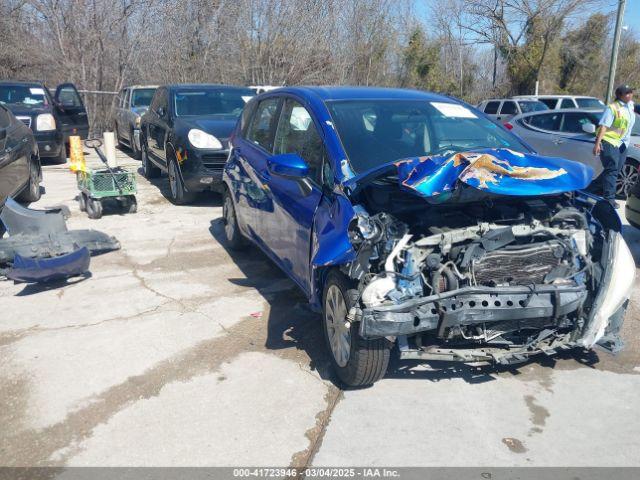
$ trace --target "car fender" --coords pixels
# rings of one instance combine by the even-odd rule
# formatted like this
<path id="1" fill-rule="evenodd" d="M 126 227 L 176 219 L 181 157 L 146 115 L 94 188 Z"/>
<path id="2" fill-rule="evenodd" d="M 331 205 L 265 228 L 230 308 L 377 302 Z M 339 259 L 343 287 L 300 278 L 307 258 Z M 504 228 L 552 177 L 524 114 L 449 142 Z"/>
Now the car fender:
<path id="1" fill-rule="evenodd" d="M 356 259 L 356 252 L 348 237 L 348 227 L 355 214 L 350 201 L 344 194 L 335 192 L 329 195 L 323 195 L 314 215 L 311 240 L 310 299 L 311 305 L 316 308 L 320 308 L 324 279 L 327 271 L 331 268 L 351 262 Z"/>

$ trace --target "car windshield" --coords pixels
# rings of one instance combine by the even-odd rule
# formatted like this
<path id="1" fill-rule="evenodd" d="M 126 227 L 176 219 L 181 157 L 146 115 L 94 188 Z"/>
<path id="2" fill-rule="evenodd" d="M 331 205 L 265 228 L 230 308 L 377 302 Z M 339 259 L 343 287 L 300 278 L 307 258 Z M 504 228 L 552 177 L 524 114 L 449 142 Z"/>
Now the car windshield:
<path id="1" fill-rule="evenodd" d="M 245 104 L 255 94 L 249 89 L 204 89 L 200 90 L 194 89 L 176 91 L 174 97 L 176 116 L 202 116 L 200 115 L 227 117 L 238 117 L 241 113 Z"/>
<path id="2" fill-rule="evenodd" d="M 498 125 L 485 118 L 481 118 L 465 106 L 456 103 L 418 100 L 399 101 L 395 100 L 356 100 L 352 101 L 335 101 L 327 102 L 334 124 L 354 171 L 360 173 L 382 164 L 404 158 L 441 154 L 445 155 L 468 150 L 486 148 L 508 148 L 518 151 L 530 151 L 517 138 Z"/>
<path id="3" fill-rule="evenodd" d="M 523 113 L 527 113 L 536 111 L 540 111 L 549 110 L 549 107 L 543 103 L 539 101 L 519 101 L 518 103 L 522 112 Z"/>
<path id="4" fill-rule="evenodd" d="M 132 93 L 131 102 L 131 107 L 148 107 L 150 104 L 156 89 L 154 88 L 146 88 L 144 89 L 134 89 Z"/>
<path id="5" fill-rule="evenodd" d="M 0 85 L 0 103 L 8 105 L 16 105 L 29 108 L 38 108 L 48 106 L 48 101 L 45 93 L 44 88 L 35 86 L 15 85 Z"/>
<path id="6" fill-rule="evenodd" d="M 596 109 L 601 109 L 606 105 L 598 99 L 594 98 L 575 98 L 576 101 L 579 108 Z"/>

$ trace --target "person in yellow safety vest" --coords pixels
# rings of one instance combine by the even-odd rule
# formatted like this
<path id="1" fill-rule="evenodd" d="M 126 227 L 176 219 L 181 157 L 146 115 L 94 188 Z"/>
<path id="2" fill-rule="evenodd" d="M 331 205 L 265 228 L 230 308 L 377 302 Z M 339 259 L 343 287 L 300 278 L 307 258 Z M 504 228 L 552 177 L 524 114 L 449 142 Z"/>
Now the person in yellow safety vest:
<path id="1" fill-rule="evenodd" d="M 630 136 L 635 120 L 633 97 L 634 89 L 626 85 L 621 85 L 615 89 L 616 100 L 607 106 L 599 122 L 599 126 L 593 151 L 594 155 L 599 155 L 603 166 L 603 171 L 601 175 L 601 179 L 604 199 L 610 202 L 614 208 L 619 208 L 615 200 L 616 194 L 616 182 L 619 174 L 625 163 L 630 140 Z"/>

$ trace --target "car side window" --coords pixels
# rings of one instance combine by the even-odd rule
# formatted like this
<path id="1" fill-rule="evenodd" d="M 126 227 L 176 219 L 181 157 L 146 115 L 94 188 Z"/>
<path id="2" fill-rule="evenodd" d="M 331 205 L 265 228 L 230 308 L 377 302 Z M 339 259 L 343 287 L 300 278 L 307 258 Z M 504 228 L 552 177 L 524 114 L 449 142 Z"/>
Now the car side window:
<path id="1" fill-rule="evenodd" d="M 248 140 L 260 146 L 269 152 L 272 152 L 274 140 L 274 128 L 277 120 L 276 115 L 278 108 L 279 98 L 273 97 L 261 101 L 256 109 L 246 136 Z"/>
<path id="2" fill-rule="evenodd" d="M 542 98 L 538 100 L 540 101 L 546 105 L 550 109 L 555 109 L 557 104 L 557 100 L 556 99 L 546 98 Z"/>
<path id="3" fill-rule="evenodd" d="M 82 107 L 83 105 L 82 101 L 79 96 L 77 92 L 74 88 L 69 87 L 65 87 L 61 88 L 58 94 L 58 99 L 61 104 L 65 107 Z"/>
<path id="4" fill-rule="evenodd" d="M 573 101 L 574 100 L 566 98 L 562 100 L 560 105 L 560 109 L 567 109 L 576 108 L 576 106 Z"/>
<path id="5" fill-rule="evenodd" d="M 517 110 L 516 103 L 512 101 L 505 101 L 502 106 L 501 110 L 501 114 L 516 114 Z"/>
<path id="6" fill-rule="evenodd" d="M 496 114 L 498 110 L 500 103 L 499 101 L 491 101 L 489 102 L 488 102 L 484 109 L 484 113 L 489 114 Z"/>
<path id="7" fill-rule="evenodd" d="M 547 114 L 536 115 L 525 119 L 525 123 L 537 128 L 550 131 L 555 131 L 559 130 L 560 126 L 561 114 L 557 113 L 549 113 Z"/>
<path id="8" fill-rule="evenodd" d="M 275 140 L 274 154 L 296 153 L 302 157 L 309 166 L 309 177 L 320 183 L 324 149 L 323 143 L 310 114 L 305 107 L 295 100 L 287 99 L 284 104 L 278 125 Z"/>
<path id="9" fill-rule="evenodd" d="M 0 107 L 0 129 L 4 129 L 8 127 L 11 123 L 11 118 L 9 114 L 5 109 L 4 107 Z"/>
<path id="10" fill-rule="evenodd" d="M 587 124 L 591 123 L 592 124 L 597 125 L 598 121 L 594 117 L 587 114 L 575 112 L 564 113 L 560 129 L 560 131 L 568 133 L 585 133 L 582 127 Z"/>

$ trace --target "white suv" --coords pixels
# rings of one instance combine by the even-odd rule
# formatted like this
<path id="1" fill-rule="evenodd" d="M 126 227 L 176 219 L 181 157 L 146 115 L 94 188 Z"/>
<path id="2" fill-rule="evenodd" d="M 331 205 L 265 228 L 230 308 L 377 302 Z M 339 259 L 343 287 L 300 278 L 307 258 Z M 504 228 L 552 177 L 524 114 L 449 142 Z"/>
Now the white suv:
<path id="1" fill-rule="evenodd" d="M 562 109 L 573 109 L 578 108 L 586 110 L 597 110 L 601 111 L 605 108 L 605 104 L 599 99 L 594 97 L 586 96 L 560 95 L 522 95 L 520 96 L 514 96 L 513 99 L 530 100 L 536 100 L 542 102 L 551 110 Z"/>
<path id="2" fill-rule="evenodd" d="M 516 99 L 509 98 L 505 99 L 492 99 L 486 100 L 480 103 L 477 108 L 482 111 L 494 120 L 502 122 L 506 122 L 516 115 L 537 111 L 548 110 L 548 107 L 542 103 L 534 99 Z"/>

